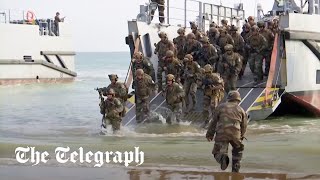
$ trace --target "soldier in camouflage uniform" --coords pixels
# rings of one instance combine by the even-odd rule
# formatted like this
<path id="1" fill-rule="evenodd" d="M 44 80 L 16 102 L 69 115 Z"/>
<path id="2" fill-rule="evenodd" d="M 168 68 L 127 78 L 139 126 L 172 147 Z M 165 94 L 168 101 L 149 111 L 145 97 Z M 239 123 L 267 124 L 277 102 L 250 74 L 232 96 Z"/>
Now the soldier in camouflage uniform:
<path id="1" fill-rule="evenodd" d="M 186 93 L 185 99 L 186 105 L 187 110 L 189 106 L 189 93 L 190 93 L 192 100 L 193 103 L 191 108 L 190 109 L 191 111 L 195 109 L 195 106 L 197 102 L 196 98 L 197 86 L 197 81 L 199 80 L 200 74 L 200 67 L 197 62 L 193 61 L 193 56 L 189 54 L 187 54 L 184 59 L 186 64 L 185 66 L 184 75 L 185 82 L 184 85 L 184 89 Z"/>
<path id="2" fill-rule="evenodd" d="M 255 25 L 256 25 L 255 20 L 253 16 L 249 16 L 248 19 L 248 23 L 249 23 L 251 27 Z"/>
<path id="3" fill-rule="evenodd" d="M 198 26 L 194 23 L 196 22 L 190 22 L 191 29 L 193 34 L 194 34 L 196 38 L 194 38 L 198 41 L 200 41 L 202 37 L 202 35 L 200 31 L 198 30 Z"/>
<path id="4" fill-rule="evenodd" d="M 258 28 L 255 24 L 255 26 L 251 27 L 251 34 L 248 38 L 247 45 L 246 45 L 250 51 L 249 60 L 248 60 L 251 71 L 254 73 L 254 80 L 256 84 L 260 81 L 258 80 L 263 80 L 263 69 L 262 71 L 263 55 L 264 52 L 267 48 L 267 42 L 265 38 L 258 32 Z"/>
<path id="5" fill-rule="evenodd" d="M 219 57 L 217 51 L 217 50 L 211 43 L 210 45 L 209 38 L 207 37 L 203 37 L 200 42 L 202 43 L 202 48 L 196 53 L 196 57 L 198 64 L 202 67 L 203 67 L 207 64 L 210 64 L 215 67 L 215 65 L 217 62 Z"/>
<path id="6" fill-rule="evenodd" d="M 166 122 L 169 124 L 171 124 L 174 119 L 178 122 L 182 121 L 181 120 L 182 108 L 182 103 L 185 96 L 185 93 L 183 87 L 179 84 L 175 82 L 175 76 L 172 74 L 168 74 L 167 77 L 167 84 L 165 92 L 166 102 L 171 112 L 170 116 L 167 118 Z"/>
<path id="7" fill-rule="evenodd" d="M 218 105 L 223 98 L 224 94 L 224 83 L 222 78 L 220 78 L 220 75 L 216 73 L 213 73 L 213 69 L 211 65 L 209 64 L 208 64 L 204 66 L 205 74 L 205 76 L 202 81 L 204 91 L 203 104 L 203 116 L 205 120 L 204 127 L 208 124 L 209 121 L 213 116 L 215 110 Z"/>
<path id="8" fill-rule="evenodd" d="M 157 75 L 157 79 L 159 91 L 162 91 L 162 74 L 164 71 L 163 67 L 165 66 L 165 60 L 166 52 L 169 50 L 173 51 L 175 50 L 174 46 L 172 42 L 168 40 L 167 34 L 163 32 L 161 32 L 160 31 L 159 36 L 161 40 L 156 44 L 156 48 L 154 53 L 157 54 L 158 54 L 158 64 Z"/>
<path id="9" fill-rule="evenodd" d="M 145 73 L 152 77 L 152 78 L 155 82 L 155 74 L 153 65 L 149 59 L 143 56 L 143 54 L 139 51 L 134 54 L 132 62 L 132 74 L 135 74 L 136 70 L 139 69 L 143 69 Z"/>
<path id="10" fill-rule="evenodd" d="M 196 36 L 193 33 L 189 33 L 187 36 L 187 42 L 184 47 L 184 52 L 185 54 L 189 54 L 193 55 L 198 51 L 201 49 L 201 44 L 200 42 L 196 40 Z"/>
<path id="11" fill-rule="evenodd" d="M 231 90 L 236 90 L 236 84 L 238 79 L 238 75 L 240 71 L 242 66 L 240 56 L 238 53 L 233 52 L 233 46 L 230 44 L 229 44 L 225 46 L 225 50 L 226 52 L 222 57 L 221 65 L 223 70 L 221 74 L 224 80 L 225 84 L 225 88 L 226 92 L 229 92 Z"/>
<path id="12" fill-rule="evenodd" d="M 217 46 L 218 40 L 220 35 L 218 29 L 214 27 L 211 27 L 208 32 L 208 36 L 211 44 L 215 45 L 216 46 Z"/>
<path id="13" fill-rule="evenodd" d="M 241 99 L 239 92 L 235 91 L 230 91 L 227 98 L 228 102 L 219 105 L 216 110 L 213 118 L 209 125 L 206 137 L 209 142 L 213 140 L 215 141 L 214 146 L 212 153 L 217 162 L 221 165 L 221 169 L 224 170 L 228 167 L 229 163 L 228 150 L 229 142 L 232 147 L 232 172 L 239 172 L 240 168 L 240 164 L 244 148 L 242 141 L 245 136 L 246 131 L 247 127 L 247 115 L 245 111 L 239 106 Z"/>
<path id="14" fill-rule="evenodd" d="M 221 24 L 222 26 L 221 27 L 226 29 L 227 31 L 227 33 L 229 33 L 230 27 L 228 24 L 228 21 L 224 19 L 222 21 L 221 19 Z"/>
<path id="15" fill-rule="evenodd" d="M 123 111 L 121 115 L 124 117 L 126 113 L 125 106 L 126 100 L 127 102 L 128 94 L 128 89 L 124 83 L 118 82 L 118 76 L 115 74 L 112 74 L 108 75 L 111 82 L 111 84 L 105 90 L 112 89 L 115 91 L 115 97 L 119 99 L 123 105 Z"/>
<path id="16" fill-rule="evenodd" d="M 158 4 L 157 8 L 158 8 L 159 15 L 159 19 L 160 23 L 163 23 L 164 21 L 164 15 L 165 5 L 164 7 L 165 3 L 165 0 L 151 0 L 151 2 L 154 2 Z M 155 10 L 152 10 L 151 13 L 151 20 L 152 22 L 155 12 Z"/>
<path id="17" fill-rule="evenodd" d="M 218 44 L 217 44 L 221 49 L 223 55 L 225 53 L 224 48 L 227 44 L 229 44 L 233 45 L 234 43 L 233 38 L 227 33 L 227 29 L 225 28 L 221 28 L 220 31 L 220 35 L 218 40 Z"/>
<path id="18" fill-rule="evenodd" d="M 265 60 L 265 71 L 264 75 L 267 76 L 268 76 L 269 71 L 270 67 L 271 58 L 273 46 L 274 40 L 274 35 L 270 30 L 265 28 L 265 25 L 263 21 L 260 21 L 257 23 L 259 28 L 259 33 L 266 39 L 267 43 L 267 47 L 266 49 L 263 53 L 263 57 Z"/>
<path id="19" fill-rule="evenodd" d="M 105 125 L 110 124 L 112 125 L 112 128 L 114 133 L 120 129 L 122 119 L 121 118 L 121 114 L 124 108 L 121 102 L 118 98 L 115 97 L 116 93 L 115 92 L 112 88 L 110 88 L 103 94 L 108 97 L 107 98 L 104 102 L 104 107 L 103 107 L 105 110 L 104 119 L 104 123 Z"/>
<path id="20" fill-rule="evenodd" d="M 149 103 L 149 98 L 151 94 L 152 96 L 152 91 L 155 91 L 156 89 L 156 85 L 150 76 L 144 73 L 145 72 L 141 69 L 138 69 L 136 72 L 136 87 L 135 91 L 136 105 L 136 119 L 137 123 L 142 123 L 144 120 L 149 118 L 150 114 Z"/>
<path id="21" fill-rule="evenodd" d="M 236 26 L 232 25 L 230 29 L 230 33 L 234 41 L 234 52 L 238 53 L 239 54 L 241 59 L 241 63 L 244 64 L 243 62 L 244 60 L 244 51 L 245 43 L 243 37 L 238 33 L 237 32 L 238 28 Z M 239 72 L 239 79 L 243 78 L 242 77 L 242 73 L 241 76 Z M 241 70 L 240 71 L 241 73 Z"/>
<path id="22" fill-rule="evenodd" d="M 170 51 L 167 51 L 166 55 L 165 59 L 166 57 L 166 63 L 164 67 L 164 68 L 166 75 L 171 74 L 172 74 L 176 77 L 180 77 L 180 73 L 181 71 L 182 65 L 180 61 L 174 57 L 174 53 L 173 52 L 169 50 Z"/>
<path id="23" fill-rule="evenodd" d="M 185 35 L 185 28 L 179 28 L 177 32 L 179 35 L 179 36 L 173 39 L 173 42 L 177 50 L 177 57 L 179 60 L 183 60 L 185 55 L 185 53 L 183 49 L 183 48 L 186 43 L 187 39 Z"/>
<path id="24" fill-rule="evenodd" d="M 242 68 L 239 74 L 239 79 L 243 76 L 245 69 L 246 68 L 250 53 L 250 49 L 248 47 L 250 46 L 247 46 L 248 40 L 249 36 L 250 38 L 251 27 L 249 23 L 247 23 L 243 25 L 243 31 L 241 32 L 241 36 L 242 36 L 245 42 L 245 46 L 244 48 L 243 55 Z"/>

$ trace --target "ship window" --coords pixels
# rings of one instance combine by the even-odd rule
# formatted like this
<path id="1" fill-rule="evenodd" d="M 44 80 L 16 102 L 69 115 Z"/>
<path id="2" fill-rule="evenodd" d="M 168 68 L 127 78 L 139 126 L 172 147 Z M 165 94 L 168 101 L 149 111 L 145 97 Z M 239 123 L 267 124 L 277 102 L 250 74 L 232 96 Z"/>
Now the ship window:
<path id="1" fill-rule="evenodd" d="M 317 70 L 316 77 L 316 84 L 320 84 L 320 70 Z"/>
<path id="2" fill-rule="evenodd" d="M 145 53 L 146 51 L 145 56 L 146 56 L 150 58 L 152 55 L 152 48 L 151 44 L 150 37 L 149 33 L 148 33 L 144 35 L 143 38 L 144 45 L 145 49 Z"/>

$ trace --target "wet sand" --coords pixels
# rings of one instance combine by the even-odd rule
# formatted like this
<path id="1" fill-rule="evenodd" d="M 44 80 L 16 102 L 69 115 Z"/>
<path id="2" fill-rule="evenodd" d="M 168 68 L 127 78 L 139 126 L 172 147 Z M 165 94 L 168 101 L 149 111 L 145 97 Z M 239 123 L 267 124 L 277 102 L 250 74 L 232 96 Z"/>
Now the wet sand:
<path id="1" fill-rule="evenodd" d="M 161 180 L 190 179 L 194 180 L 198 179 L 213 180 L 227 180 L 262 179 L 286 180 L 311 179 L 320 179 L 320 174 L 313 175 L 293 174 L 283 174 L 261 173 L 239 173 L 219 172 L 201 171 L 179 170 L 169 170 L 154 168 L 117 168 L 113 167 L 103 168 L 93 168 L 47 167 L 14 166 L 0 166 L 0 174 L 1 180 L 53 180 L 57 179 L 62 180 L 69 180 L 73 179 L 82 180 L 99 180 L 103 179 L 132 180 L 151 180 L 156 179 Z"/>

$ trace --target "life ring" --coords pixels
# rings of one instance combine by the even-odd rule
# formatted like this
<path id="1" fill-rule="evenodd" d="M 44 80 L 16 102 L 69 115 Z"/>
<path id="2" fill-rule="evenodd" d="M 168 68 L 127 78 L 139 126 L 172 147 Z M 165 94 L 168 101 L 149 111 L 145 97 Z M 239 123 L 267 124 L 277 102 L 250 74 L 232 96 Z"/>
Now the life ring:
<path id="1" fill-rule="evenodd" d="M 35 17 L 35 15 L 32 11 L 28 11 L 26 15 L 27 21 L 29 22 L 33 22 Z"/>

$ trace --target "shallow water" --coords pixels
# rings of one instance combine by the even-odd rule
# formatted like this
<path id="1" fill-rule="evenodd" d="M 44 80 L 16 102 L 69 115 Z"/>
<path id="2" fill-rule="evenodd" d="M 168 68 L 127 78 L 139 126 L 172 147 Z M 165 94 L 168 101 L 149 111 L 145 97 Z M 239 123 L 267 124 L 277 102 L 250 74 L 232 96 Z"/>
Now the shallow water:
<path id="1" fill-rule="evenodd" d="M 219 167 L 211 155 L 213 144 L 206 141 L 204 131 L 185 122 L 179 125 L 169 126 L 162 124 L 152 124 L 139 127 L 124 127 L 118 135 L 107 134 L 103 136 L 99 135 L 101 119 L 98 106 L 99 100 L 98 95 L 94 88 L 104 86 L 108 83 L 107 74 L 116 73 L 124 80 L 130 60 L 129 53 L 78 53 L 76 61 L 78 76 L 74 82 L 65 84 L 41 84 L 5 86 L 0 88 L 0 165 L 20 165 L 15 159 L 14 149 L 19 146 L 36 146 L 39 150 L 51 152 L 58 146 L 70 146 L 74 151 L 81 147 L 87 150 L 96 151 L 103 151 L 116 150 L 120 151 L 131 150 L 137 145 L 145 154 L 145 163 L 141 166 L 145 168 L 156 167 L 170 167 L 170 170 L 178 171 L 188 167 L 194 170 L 218 171 Z M 242 172 L 295 173 L 311 174 L 320 173 L 320 119 L 295 116 L 274 117 L 266 121 L 251 122 L 248 128 L 247 138 L 242 166 Z M 91 164 L 67 164 L 63 166 L 78 167 L 93 167 Z M 53 161 L 45 165 L 56 166 L 62 165 Z"/>

